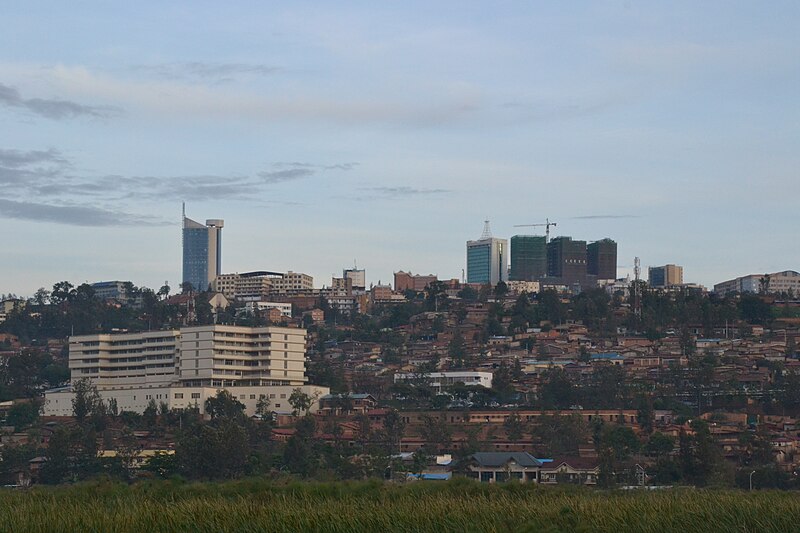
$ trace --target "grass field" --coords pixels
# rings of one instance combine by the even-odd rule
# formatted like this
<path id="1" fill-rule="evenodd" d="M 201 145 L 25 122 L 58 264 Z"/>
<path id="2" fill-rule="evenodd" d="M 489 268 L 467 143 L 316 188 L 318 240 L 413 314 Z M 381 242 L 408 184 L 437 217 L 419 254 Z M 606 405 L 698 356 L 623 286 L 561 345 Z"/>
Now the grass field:
<path id="1" fill-rule="evenodd" d="M 0 530 L 16 532 L 209 532 L 326 531 L 330 532 L 453 531 L 525 531 L 682 532 L 724 531 L 783 532 L 800 530 L 800 495 L 788 492 L 747 492 L 682 489 L 658 491 L 603 491 L 512 485 L 487 486 L 463 480 L 438 484 L 423 482 L 400 486 L 372 482 L 356 483 L 298 483 L 255 480 L 226 483 L 188 484 L 177 482 L 148 482 L 131 486 L 99 482 L 66 487 L 0 491 Z"/>

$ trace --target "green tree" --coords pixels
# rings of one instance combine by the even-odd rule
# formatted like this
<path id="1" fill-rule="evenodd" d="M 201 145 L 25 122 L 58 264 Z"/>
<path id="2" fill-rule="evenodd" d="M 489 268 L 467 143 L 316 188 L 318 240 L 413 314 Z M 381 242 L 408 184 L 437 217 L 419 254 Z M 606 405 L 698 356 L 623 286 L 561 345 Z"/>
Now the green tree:
<path id="1" fill-rule="evenodd" d="M 305 416 L 313 405 L 315 399 L 305 393 L 299 388 L 294 388 L 288 400 L 293 410 L 292 415 L 297 416 L 301 413 Z"/>
<path id="2" fill-rule="evenodd" d="M 509 441 L 513 442 L 517 442 L 523 438 L 524 425 L 518 412 L 515 411 L 504 420 L 504 428 L 507 434 Z"/>
<path id="3" fill-rule="evenodd" d="M 89 378 L 83 378 L 72 383 L 73 399 L 72 398 L 73 415 L 81 426 L 88 417 L 96 413 L 100 408 L 102 400 L 96 386 L 92 382 Z"/>
<path id="4" fill-rule="evenodd" d="M 205 404 L 205 411 L 213 420 L 220 418 L 230 420 L 241 420 L 244 416 L 245 406 L 227 390 L 224 389 L 217 392 L 215 396 L 207 398 Z"/>
<path id="5" fill-rule="evenodd" d="M 42 406 L 42 402 L 38 399 L 24 402 L 15 402 L 8 412 L 5 421 L 6 425 L 14 426 L 15 430 L 19 432 L 24 428 L 34 423 L 38 419 Z"/>

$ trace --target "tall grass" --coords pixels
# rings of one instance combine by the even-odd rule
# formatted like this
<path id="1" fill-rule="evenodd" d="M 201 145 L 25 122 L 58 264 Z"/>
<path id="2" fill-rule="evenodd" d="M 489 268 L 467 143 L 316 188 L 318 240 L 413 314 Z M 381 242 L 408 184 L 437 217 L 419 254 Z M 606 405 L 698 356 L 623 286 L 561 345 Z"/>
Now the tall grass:
<path id="1" fill-rule="evenodd" d="M 800 501 L 794 493 L 718 491 L 686 489 L 652 492 L 610 492 L 515 485 L 483 485 L 465 480 L 439 484 L 422 482 L 401 486 L 373 482 L 353 483 L 301 483 L 286 481 L 245 480 L 219 484 L 188 484 L 170 481 L 142 483 L 130 486 L 105 482 L 96 482 L 66 487 L 0 491 L 0 531 L 27 532 L 231 532 L 314 531 L 337 532 L 366 531 L 390 532 L 445 531 L 582 531 L 619 532 L 792 531 L 800 529 Z"/>

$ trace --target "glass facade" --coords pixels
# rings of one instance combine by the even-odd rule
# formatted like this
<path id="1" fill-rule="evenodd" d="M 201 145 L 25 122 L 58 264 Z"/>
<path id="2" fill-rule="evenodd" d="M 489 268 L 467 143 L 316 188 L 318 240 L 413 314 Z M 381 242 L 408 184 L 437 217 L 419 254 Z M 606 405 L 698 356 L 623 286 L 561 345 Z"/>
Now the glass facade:
<path id="1" fill-rule="evenodd" d="M 190 282 L 194 290 L 205 291 L 208 287 L 209 231 L 204 225 L 200 228 L 190 228 L 184 227 L 183 232 L 183 282 Z M 219 254 L 219 247 L 217 251 Z"/>
<path id="2" fill-rule="evenodd" d="M 547 275 L 547 254 L 546 237 L 542 236 L 519 235 L 511 237 L 511 267 L 509 279 L 519 281 L 535 281 Z"/>
<path id="3" fill-rule="evenodd" d="M 491 242 L 486 242 L 488 243 L 469 246 L 467 252 L 467 283 L 477 283 L 486 284 L 491 282 L 490 273 L 491 275 Z"/>

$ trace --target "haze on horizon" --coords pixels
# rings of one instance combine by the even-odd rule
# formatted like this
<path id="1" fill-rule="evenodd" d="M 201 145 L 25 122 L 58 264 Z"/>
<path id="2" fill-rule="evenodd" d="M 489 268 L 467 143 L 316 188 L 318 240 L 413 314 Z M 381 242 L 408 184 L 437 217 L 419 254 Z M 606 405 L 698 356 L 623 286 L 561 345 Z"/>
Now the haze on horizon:
<path id="1" fill-rule="evenodd" d="M 465 240 L 478 238 L 487 217 L 496 237 L 525 233 L 512 225 L 557 220 L 555 234 L 588 240 L 610 237 L 619 242 L 620 277 L 630 271 L 636 255 L 644 265 L 682 264 L 686 281 L 710 285 L 733 276 L 800 268 L 797 241 L 797 199 L 800 194 L 800 60 L 800 3 L 672 2 L 665 4 L 618 1 L 569 3 L 407 2 L 400 4 L 239 2 L 234 5 L 206 2 L 67 3 L 34 1 L 5 5 L 0 14 L 0 212 L 5 238 L 0 293 L 30 294 L 63 279 L 76 283 L 118 279 L 157 288 L 166 280 L 176 290 L 181 272 L 180 202 L 192 219 L 224 218 L 223 271 L 292 270 L 312 274 L 318 287 L 356 261 L 371 283 L 390 282 L 395 270 L 460 278 L 465 259 Z"/>

